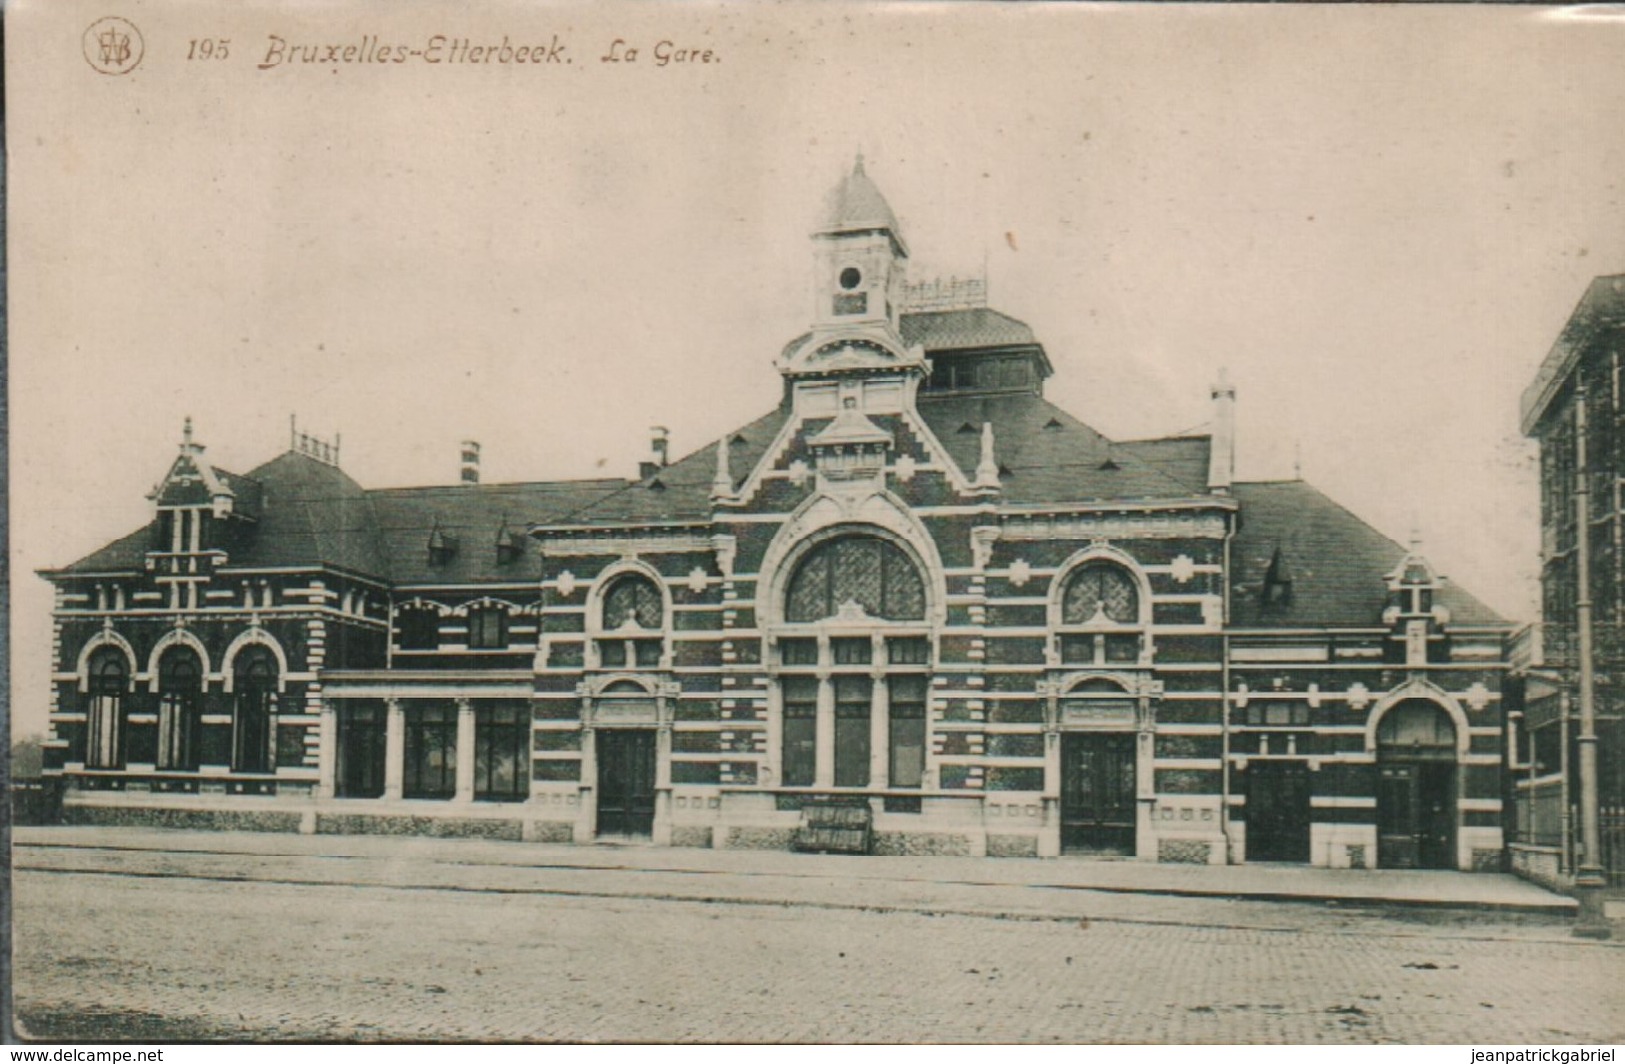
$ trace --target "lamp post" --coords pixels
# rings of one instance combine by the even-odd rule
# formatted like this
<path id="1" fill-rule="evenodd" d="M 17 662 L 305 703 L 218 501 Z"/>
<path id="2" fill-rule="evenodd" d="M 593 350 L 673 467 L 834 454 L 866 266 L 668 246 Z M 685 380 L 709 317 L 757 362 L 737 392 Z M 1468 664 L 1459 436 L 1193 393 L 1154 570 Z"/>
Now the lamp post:
<path id="1" fill-rule="evenodd" d="M 1580 716 L 1577 741 L 1582 853 L 1573 888 L 1580 909 L 1573 932 L 1574 936 L 1606 940 L 1610 935 L 1602 894 L 1605 881 L 1601 870 L 1597 767 L 1597 746 L 1590 565 L 1590 481 L 1587 417 L 1587 390 L 1583 384 L 1577 389 L 1575 423 L 1577 481 L 1575 491 L 1577 522 L 1576 574 L 1577 578 L 1576 618 Z"/>

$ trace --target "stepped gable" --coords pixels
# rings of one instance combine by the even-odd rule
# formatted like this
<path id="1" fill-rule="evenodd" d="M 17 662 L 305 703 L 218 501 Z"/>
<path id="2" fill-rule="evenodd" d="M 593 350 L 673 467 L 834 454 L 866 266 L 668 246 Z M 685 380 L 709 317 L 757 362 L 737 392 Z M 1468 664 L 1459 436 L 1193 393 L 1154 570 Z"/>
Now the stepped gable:
<path id="1" fill-rule="evenodd" d="M 711 490 L 716 471 L 716 440 L 712 441 L 659 470 L 646 479 L 634 482 L 581 508 L 577 512 L 554 519 L 554 523 L 589 526 L 594 524 L 617 525 L 650 522 L 708 520 L 712 514 Z M 757 467 L 790 415 L 782 407 L 728 434 L 730 470 L 736 487 Z"/>
<path id="2" fill-rule="evenodd" d="M 625 488 L 628 482 L 620 477 L 577 481 L 437 486 L 374 490 L 367 493 L 376 516 L 379 547 L 390 562 L 390 577 L 398 585 L 531 582 L 541 579 L 541 559 L 525 531 L 532 525 L 552 522 Z M 446 548 L 431 554 L 431 538 Z M 499 549 L 499 539 L 506 539 L 508 549 Z"/>
<path id="3" fill-rule="evenodd" d="M 1304 481 L 1236 482 L 1231 490 L 1241 505 L 1240 529 L 1231 548 L 1232 623 L 1239 626 L 1379 625 L 1389 596 L 1385 578 L 1410 552 Z M 1459 586 L 1447 581 L 1438 592 L 1437 601 L 1449 609 L 1452 625 L 1499 625 L 1506 621 Z M 1261 605 L 1266 574 L 1278 555 L 1291 574 L 1290 602 Z"/>
<path id="4" fill-rule="evenodd" d="M 1015 505 L 1072 502 L 1187 498 L 1205 493 L 1205 483 L 1192 486 L 1140 454 L 1138 450 L 1117 444 L 1039 396 L 1027 393 L 989 396 L 922 397 L 917 409 L 967 478 L 973 477 L 979 460 L 982 422 L 993 424 L 995 457 L 1001 466 L 1002 502 Z"/>

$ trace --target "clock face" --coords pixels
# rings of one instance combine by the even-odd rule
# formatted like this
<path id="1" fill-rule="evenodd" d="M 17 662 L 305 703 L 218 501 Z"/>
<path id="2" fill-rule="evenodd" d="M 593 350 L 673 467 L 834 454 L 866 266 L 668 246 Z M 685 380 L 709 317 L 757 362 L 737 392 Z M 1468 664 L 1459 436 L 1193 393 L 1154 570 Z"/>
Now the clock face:
<path id="1" fill-rule="evenodd" d="M 849 266 L 840 271 L 839 283 L 842 288 L 849 291 L 857 288 L 862 283 L 862 273 L 857 267 Z"/>

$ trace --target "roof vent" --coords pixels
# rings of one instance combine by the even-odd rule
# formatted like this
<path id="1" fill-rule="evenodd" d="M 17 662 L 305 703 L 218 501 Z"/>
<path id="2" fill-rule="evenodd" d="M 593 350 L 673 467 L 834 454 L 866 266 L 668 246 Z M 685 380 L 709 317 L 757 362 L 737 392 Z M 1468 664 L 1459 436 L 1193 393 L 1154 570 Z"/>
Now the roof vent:
<path id="1" fill-rule="evenodd" d="M 968 422 L 961 425 L 957 431 L 958 434 L 977 434 L 981 431 L 978 427 Z"/>
<path id="2" fill-rule="evenodd" d="M 1043 427 L 1046 430 L 1058 430 L 1063 427 L 1061 422 L 1058 419 L 1052 418 L 1047 421 Z"/>
<path id="3" fill-rule="evenodd" d="M 666 489 L 666 485 L 657 477 L 649 481 L 646 486 L 647 490 L 664 492 Z"/>

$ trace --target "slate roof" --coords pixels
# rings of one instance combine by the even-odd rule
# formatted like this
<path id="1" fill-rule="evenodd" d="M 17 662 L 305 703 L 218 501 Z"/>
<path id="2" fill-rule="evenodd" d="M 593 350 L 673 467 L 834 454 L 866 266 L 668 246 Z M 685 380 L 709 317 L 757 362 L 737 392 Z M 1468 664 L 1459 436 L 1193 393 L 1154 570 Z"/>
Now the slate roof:
<path id="1" fill-rule="evenodd" d="M 529 525 L 552 522 L 627 487 L 627 480 L 616 478 L 566 482 L 464 485 L 375 490 L 367 493 L 375 512 L 380 549 L 389 562 L 389 575 L 398 584 L 525 582 L 541 579 L 541 561 L 527 533 Z M 430 536 L 435 530 L 456 541 L 456 549 L 442 560 L 430 560 Z M 499 555 L 498 544 L 501 533 L 516 539 L 520 551 L 507 556 Z"/>
<path id="2" fill-rule="evenodd" d="M 1520 400 L 1521 428 L 1526 435 L 1532 435 L 1564 386 L 1582 356 L 1601 337 L 1625 328 L 1625 274 L 1596 277 L 1582 297 L 1543 362 L 1535 378 L 1525 389 Z"/>
<path id="3" fill-rule="evenodd" d="M 124 572 L 144 569 L 145 555 L 153 546 L 153 532 L 149 525 L 140 529 L 112 542 L 71 564 L 61 568 L 58 572 L 80 574 Z"/>
<path id="4" fill-rule="evenodd" d="M 552 523 L 588 525 L 598 523 L 618 524 L 705 519 L 711 515 L 710 492 L 716 469 L 716 440 L 663 468 L 649 478 L 631 483 Z M 762 458 L 790 415 L 781 407 L 729 435 L 730 468 L 736 488 Z"/>
<path id="5" fill-rule="evenodd" d="M 889 231 L 900 246 L 906 247 L 897 218 L 878 188 L 864 171 L 862 157 L 858 156 L 852 171 L 839 182 L 827 197 L 824 214 L 815 233 L 822 234 L 884 229 Z"/>
<path id="6" fill-rule="evenodd" d="M 365 490 L 340 469 L 291 450 L 245 475 L 231 475 L 240 503 L 249 498 L 261 512 L 258 524 L 241 530 L 242 542 L 230 550 L 231 568 L 324 565 L 395 583 L 461 583 L 526 581 L 539 578 L 539 560 L 524 537 L 528 525 L 553 520 L 627 486 L 623 478 L 567 482 Z M 59 570 L 68 573 L 141 570 L 153 538 L 149 525 Z M 442 562 L 430 564 L 429 539 L 436 528 L 457 541 L 458 549 Z M 498 561 L 497 540 L 505 525 L 524 547 L 511 561 Z"/>
<path id="7" fill-rule="evenodd" d="M 902 314 L 900 320 L 900 331 L 907 346 L 921 345 L 929 352 L 1015 346 L 1036 346 L 1039 342 L 1029 325 L 986 306 L 940 311 L 925 311 Z"/>
<path id="8" fill-rule="evenodd" d="M 263 494 L 262 512 L 256 527 L 250 532 L 247 547 L 232 552 L 231 566 L 254 567 L 319 564 L 378 577 L 387 577 L 387 556 L 379 548 L 375 517 L 366 491 L 339 468 L 291 450 L 249 472 L 246 477 L 260 483 Z"/>
<path id="9" fill-rule="evenodd" d="M 1379 625 L 1387 600 L 1386 578 L 1409 552 L 1309 484 L 1295 481 L 1235 482 L 1231 491 L 1241 505 L 1240 529 L 1231 547 L 1232 623 L 1243 627 L 1288 627 L 1334 625 Z M 1455 584 L 1446 582 L 1437 599 L 1450 610 L 1454 625 L 1494 625 L 1508 622 Z M 1292 582 L 1290 604 L 1261 605 L 1264 577 L 1278 551 Z"/>
<path id="10" fill-rule="evenodd" d="M 1050 402 L 1029 393 L 988 396 L 921 396 L 917 409 L 967 477 L 973 476 L 980 457 L 980 430 L 984 420 L 993 424 L 995 458 L 1000 468 L 1004 503 L 1017 505 L 1110 500 L 1182 499 L 1207 493 L 1205 467 L 1200 478 L 1191 478 L 1188 455 L 1205 441 L 1182 441 L 1163 448 L 1164 440 L 1128 445 L 1114 443 Z"/>

